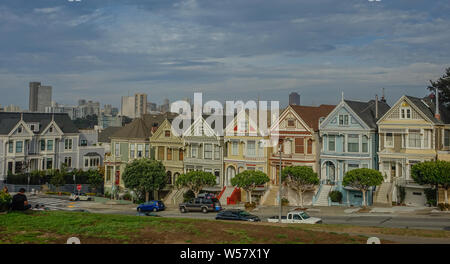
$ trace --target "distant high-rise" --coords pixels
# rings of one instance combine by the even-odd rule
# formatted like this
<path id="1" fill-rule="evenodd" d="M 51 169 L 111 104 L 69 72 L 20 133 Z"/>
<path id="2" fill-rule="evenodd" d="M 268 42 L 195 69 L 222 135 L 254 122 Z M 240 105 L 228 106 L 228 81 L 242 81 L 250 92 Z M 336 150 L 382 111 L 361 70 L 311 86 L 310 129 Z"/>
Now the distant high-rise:
<path id="1" fill-rule="evenodd" d="M 135 118 L 135 100 L 134 96 L 122 96 L 121 101 L 121 106 L 120 115 L 122 116 L 126 116 L 130 118 Z"/>
<path id="2" fill-rule="evenodd" d="M 135 117 L 141 117 L 142 115 L 147 113 L 147 94 L 143 93 L 137 93 L 139 94 L 135 94 Z"/>
<path id="3" fill-rule="evenodd" d="M 29 111 L 32 112 L 45 112 L 45 108 L 51 106 L 52 98 L 52 86 L 42 86 L 40 82 L 30 82 L 29 85 Z"/>
<path id="4" fill-rule="evenodd" d="M 300 105 L 300 95 L 298 93 L 294 92 L 292 92 L 291 94 L 290 92 L 289 99 L 289 105 Z"/>

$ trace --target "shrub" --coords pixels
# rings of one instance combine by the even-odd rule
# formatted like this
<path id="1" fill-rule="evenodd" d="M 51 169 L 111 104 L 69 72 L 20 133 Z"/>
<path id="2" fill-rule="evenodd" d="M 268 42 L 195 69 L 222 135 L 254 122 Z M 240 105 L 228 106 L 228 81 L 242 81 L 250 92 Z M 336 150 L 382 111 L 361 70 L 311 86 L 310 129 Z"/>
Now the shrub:
<path id="1" fill-rule="evenodd" d="M 438 206 L 439 210 L 444 211 L 445 211 L 445 204 L 443 203 L 439 203 Z"/>
<path id="2" fill-rule="evenodd" d="M 250 204 L 250 202 L 246 202 L 245 204 L 245 208 L 248 210 L 254 210 L 252 209 L 256 208 L 256 204 L 255 202 L 251 202 Z"/>
<path id="3" fill-rule="evenodd" d="M 105 191 L 104 196 L 104 197 L 109 198 L 111 197 L 111 193 L 109 191 Z"/>
<path id="4" fill-rule="evenodd" d="M 427 199 L 427 203 L 431 205 L 429 206 L 436 206 L 436 190 L 431 188 L 428 188 L 424 189 L 424 191 Z"/>
<path id="5" fill-rule="evenodd" d="M 123 195 L 123 199 L 126 200 L 131 200 L 132 198 L 131 194 L 130 193 L 126 193 Z"/>
<path id="6" fill-rule="evenodd" d="M 341 203 L 342 201 L 343 196 L 341 192 L 336 190 L 335 191 L 331 191 L 329 194 L 329 196 L 332 202 L 334 202 Z"/>
<path id="7" fill-rule="evenodd" d="M 91 196 L 96 196 L 96 193 L 86 193 L 86 195 Z"/>
<path id="8" fill-rule="evenodd" d="M 281 201 L 282 205 L 285 206 L 289 205 L 289 200 L 286 198 L 282 198 Z"/>

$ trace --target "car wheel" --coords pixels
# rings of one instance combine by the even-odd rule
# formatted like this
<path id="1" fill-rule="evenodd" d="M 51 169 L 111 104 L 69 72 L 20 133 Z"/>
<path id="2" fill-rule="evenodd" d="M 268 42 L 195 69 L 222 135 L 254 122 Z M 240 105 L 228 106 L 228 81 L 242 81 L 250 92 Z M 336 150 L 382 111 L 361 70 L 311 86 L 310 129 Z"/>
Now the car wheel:
<path id="1" fill-rule="evenodd" d="M 180 209 L 181 213 L 186 213 L 187 212 L 186 208 L 182 207 Z"/>
<path id="2" fill-rule="evenodd" d="M 203 207 L 202 210 L 202 212 L 206 214 L 207 212 L 208 214 L 208 209 L 205 207 Z"/>
<path id="3" fill-rule="evenodd" d="M 157 212 L 157 208 L 153 208 L 153 212 Z"/>
<path id="4" fill-rule="evenodd" d="M 137 208 L 137 211 L 140 212 L 141 212 L 141 208 Z"/>

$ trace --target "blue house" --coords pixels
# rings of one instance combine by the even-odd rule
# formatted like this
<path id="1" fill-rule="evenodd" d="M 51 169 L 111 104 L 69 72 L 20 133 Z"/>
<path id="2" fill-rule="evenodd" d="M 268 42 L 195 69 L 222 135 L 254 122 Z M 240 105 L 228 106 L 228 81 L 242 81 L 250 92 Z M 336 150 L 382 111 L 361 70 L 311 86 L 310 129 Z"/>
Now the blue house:
<path id="1" fill-rule="evenodd" d="M 378 147 L 378 143 L 377 120 L 385 114 L 390 108 L 387 104 L 383 97 L 381 101 L 377 99 L 364 102 L 345 100 L 343 97 L 341 101 L 325 119 L 320 122 L 319 131 L 322 142 L 322 148 L 319 159 L 321 184 L 318 192 L 313 199 L 313 204 L 317 206 L 323 206 L 334 205 L 328 197 L 330 191 L 336 190 L 342 192 L 343 197 L 341 205 L 351 205 L 358 206 L 362 205 L 363 201 L 362 192 L 358 190 L 348 187 L 342 185 L 343 178 L 346 172 L 358 168 L 365 168 L 378 169 L 378 159 L 377 155 Z M 373 189 L 365 193 L 368 206 L 372 204 Z"/>

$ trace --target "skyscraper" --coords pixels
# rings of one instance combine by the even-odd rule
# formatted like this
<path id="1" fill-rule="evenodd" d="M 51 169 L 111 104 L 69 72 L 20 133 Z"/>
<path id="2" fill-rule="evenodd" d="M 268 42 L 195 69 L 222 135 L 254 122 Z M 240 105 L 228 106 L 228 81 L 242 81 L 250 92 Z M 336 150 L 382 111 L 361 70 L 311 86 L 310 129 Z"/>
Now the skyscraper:
<path id="1" fill-rule="evenodd" d="M 135 117 L 141 117 L 142 115 L 147 113 L 147 94 L 143 93 L 137 93 L 139 94 L 135 94 Z"/>
<path id="2" fill-rule="evenodd" d="M 52 86 L 42 86 L 40 82 L 30 82 L 29 85 L 29 111 L 32 112 L 45 112 L 45 108 L 51 106 L 52 98 Z"/>
<path id="3" fill-rule="evenodd" d="M 289 99 L 289 105 L 300 105 L 300 95 L 298 93 L 294 92 L 292 92 L 291 94 L 290 92 Z"/>

